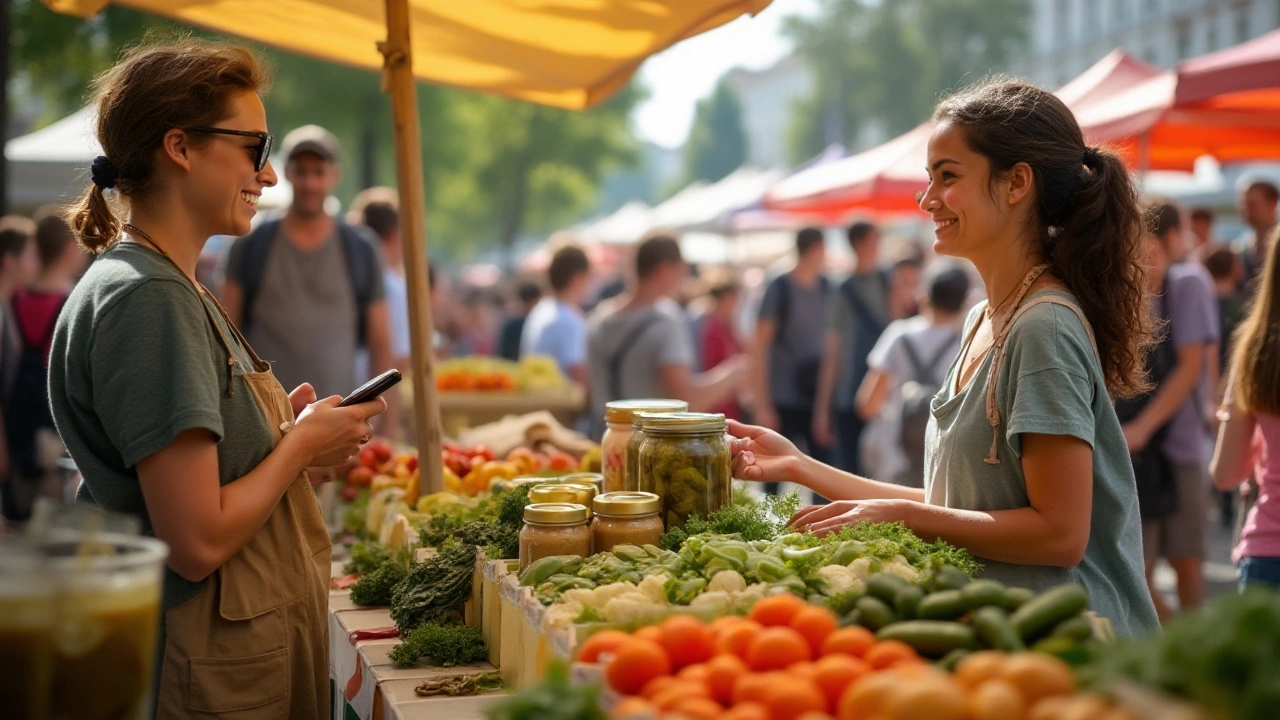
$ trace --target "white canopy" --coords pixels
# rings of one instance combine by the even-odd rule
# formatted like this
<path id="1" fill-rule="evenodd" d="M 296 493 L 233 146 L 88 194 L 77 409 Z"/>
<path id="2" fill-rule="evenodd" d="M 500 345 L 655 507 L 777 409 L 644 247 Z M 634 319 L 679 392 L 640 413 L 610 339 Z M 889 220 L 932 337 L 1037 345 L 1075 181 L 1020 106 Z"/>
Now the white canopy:
<path id="1" fill-rule="evenodd" d="M 652 210 L 654 227 L 674 231 L 688 231 L 727 232 L 732 230 L 731 219 L 734 212 L 757 203 L 764 195 L 765 191 L 783 176 L 784 172 L 778 169 L 765 169 L 743 166 L 713 184 L 695 182 Z"/>
<path id="2" fill-rule="evenodd" d="M 606 217 L 580 228 L 572 229 L 568 231 L 585 242 L 624 245 L 638 242 L 653 226 L 653 209 L 643 201 L 633 200 Z"/>

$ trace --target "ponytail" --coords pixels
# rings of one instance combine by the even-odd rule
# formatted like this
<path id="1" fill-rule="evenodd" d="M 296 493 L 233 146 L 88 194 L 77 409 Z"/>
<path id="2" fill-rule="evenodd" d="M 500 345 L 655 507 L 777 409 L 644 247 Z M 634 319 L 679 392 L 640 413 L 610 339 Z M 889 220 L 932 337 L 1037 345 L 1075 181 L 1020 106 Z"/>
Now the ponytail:
<path id="1" fill-rule="evenodd" d="M 121 224 L 114 214 L 105 196 L 104 189 L 96 184 L 91 184 L 79 201 L 70 208 L 69 221 L 80 246 L 89 253 L 99 255 L 112 247 L 120 240 Z"/>

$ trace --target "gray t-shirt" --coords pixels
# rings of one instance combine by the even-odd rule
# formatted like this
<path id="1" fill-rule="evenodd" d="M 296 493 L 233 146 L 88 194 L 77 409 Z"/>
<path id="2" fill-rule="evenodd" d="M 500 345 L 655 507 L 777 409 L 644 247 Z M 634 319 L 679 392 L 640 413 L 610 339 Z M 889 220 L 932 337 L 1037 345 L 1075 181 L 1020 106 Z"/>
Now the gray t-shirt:
<path id="1" fill-rule="evenodd" d="M 675 303 L 659 303 L 655 306 L 619 311 L 604 307 L 589 318 L 587 332 L 587 361 L 591 379 L 591 416 L 593 423 L 603 417 L 606 403 L 615 399 L 660 398 L 667 396 L 659 373 L 662 367 L 680 364 L 693 370 L 695 358 L 685 321 Z M 616 379 L 611 368 L 616 357 L 620 371 Z"/>
<path id="2" fill-rule="evenodd" d="M 1027 311 L 1009 333 L 996 387 L 996 400 L 1002 421 L 997 448 L 998 465 L 985 462 L 994 434 L 984 411 L 993 355 L 989 352 L 967 387 L 954 394 L 952 388 L 959 363 L 953 363 L 945 385 L 932 402 L 932 416 L 926 438 L 925 493 L 928 504 L 969 510 L 992 511 L 1030 507 L 1021 459 L 1021 434 L 1030 433 L 1073 436 L 1087 441 L 1093 449 L 1093 477 L 1090 537 L 1082 563 L 1072 568 L 1010 564 L 979 558 L 985 567 L 982 575 L 1013 585 L 1039 590 L 1074 580 L 1087 588 L 1092 609 L 1111 620 L 1117 635 L 1143 637 L 1159 627 L 1144 578 L 1141 529 L 1135 481 L 1126 444 L 1086 329 L 1071 309 L 1054 304 L 1041 304 Z M 965 337 L 987 303 L 981 303 L 971 311 L 965 325 Z M 1075 302 L 1064 293 L 1050 289 L 1029 295 L 1029 299 L 1050 292 Z"/>
<path id="3" fill-rule="evenodd" d="M 356 378 L 357 350 L 360 345 L 356 298 L 341 239 L 337 229 L 316 249 L 303 250 L 287 238 L 282 224 L 278 235 L 272 240 L 253 304 L 243 310 L 252 315 L 246 338 L 262 358 L 272 364 L 272 370 L 288 392 L 304 382 L 311 383 L 319 397 L 346 394 L 369 378 Z M 231 244 L 227 265 L 227 278 L 242 283 L 246 238 L 241 237 Z M 383 272 L 378 267 L 369 301 L 374 302 L 384 299 Z"/>
<path id="4" fill-rule="evenodd" d="M 758 316 L 759 320 L 772 320 L 778 331 L 769 349 L 769 389 L 775 407 L 805 407 L 812 404 L 812 397 L 806 397 L 801 388 L 803 382 L 815 382 L 817 366 L 821 359 L 824 347 L 826 307 L 831 293 L 824 280 L 809 287 L 798 285 L 789 273 L 775 279 L 767 288 L 761 303 Z M 786 310 L 787 318 L 781 317 L 783 287 L 784 282 L 789 295 Z"/>
<path id="5" fill-rule="evenodd" d="M 141 519 L 144 534 L 152 535 L 152 527 L 134 466 L 141 460 L 168 446 L 181 432 L 199 427 L 211 431 L 217 440 L 219 482 L 225 486 L 255 468 L 272 451 L 272 434 L 242 374 L 253 369 L 251 358 L 237 342 L 216 308 L 168 261 L 148 248 L 127 241 L 104 253 L 89 269 L 70 295 L 55 327 L 49 369 L 50 404 L 57 429 L 83 477 L 77 500 Z M 165 568 L 163 607 L 168 609 L 194 596 L 203 583 L 192 583 Z M 237 366 L 229 377 L 227 350 L 210 320 L 212 314 L 234 349 Z"/>
<path id="6" fill-rule="evenodd" d="M 878 329 L 888 325 L 888 289 L 886 279 L 881 272 L 851 275 L 838 287 L 826 306 L 826 330 L 839 336 L 840 364 L 832 407 L 841 411 L 853 411 L 857 391 L 868 369 L 867 359 L 877 341 Z M 851 289 L 878 323 L 877 327 L 863 327 L 868 323 L 862 314 L 854 309 L 846 295 Z"/>
<path id="7" fill-rule="evenodd" d="M 1218 341 L 1220 334 L 1220 320 L 1215 299 L 1210 285 L 1192 263 L 1170 265 L 1166 276 L 1165 301 L 1169 319 L 1168 331 L 1175 351 L 1196 344 L 1205 345 Z M 1171 419 L 1162 449 L 1166 457 L 1174 463 L 1202 465 L 1205 461 L 1203 451 L 1204 425 L 1203 400 L 1207 389 L 1203 374 L 1196 387 L 1180 405 Z M 1206 358 L 1210 349 L 1206 348 Z"/>

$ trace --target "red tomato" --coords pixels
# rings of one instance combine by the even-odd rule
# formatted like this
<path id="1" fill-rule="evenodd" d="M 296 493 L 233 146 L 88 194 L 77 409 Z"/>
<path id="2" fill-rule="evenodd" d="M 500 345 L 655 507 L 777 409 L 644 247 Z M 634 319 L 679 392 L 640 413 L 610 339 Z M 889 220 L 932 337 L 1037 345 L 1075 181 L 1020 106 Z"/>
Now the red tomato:
<path id="1" fill-rule="evenodd" d="M 405 461 L 405 465 L 409 472 L 415 471 L 419 465 L 419 459 L 418 455 L 414 454 L 408 456 Z"/>
<path id="2" fill-rule="evenodd" d="M 367 446 L 372 448 L 374 453 L 380 462 L 386 462 L 391 459 L 393 452 L 391 445 L 385 441 L 377 439 L 373 439 Z"/>
<path id="3" fill-rule="evenodd" d="M 344 485 L 342 495 L 344 501 L 350 503 L 355 501 L 358 497 L 361 489 L 357 486 L 349 483 Z"/>
<path id="4" fill-rule="evenodd" d="M 472 448 L 468 451 L 472 456 L 482 456 L 485 461 L 491 461 L 496 459 L 494 452 L 486 446 L 482 445 L 479 445 Z"/>
<path id="5" fill-rule="evenodd" d="M 381 464 L 375 451 L 366 445 L 359 452 L 358 458 L 361 465 L 368 468 L 376 470 Z"/>

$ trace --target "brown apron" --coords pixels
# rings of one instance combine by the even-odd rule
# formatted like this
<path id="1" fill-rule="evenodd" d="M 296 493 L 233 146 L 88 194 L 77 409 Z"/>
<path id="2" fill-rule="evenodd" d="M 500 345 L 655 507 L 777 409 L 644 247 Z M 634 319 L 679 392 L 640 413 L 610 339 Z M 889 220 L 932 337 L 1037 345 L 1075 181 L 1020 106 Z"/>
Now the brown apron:
<path id="1" fill-rule="evenodd" d="M 237 720 L 322 718 L 329 716 L 327 605 L 331 543 L 305 471 L 290 486 L 255 537 L 211 576 L 197 596 L 165 612 L 166 636 L 156 707 L 156 718 L 223 718 Z M 262 410 L 276 445 L 294 420 L 290 400 L 283 388 L 228 318 L 227 325 L 255 363 L 254 371 L 241 374 Z M 230 358 L 228 370 L 233 384 L 238 364 L 232 346 L 204 299 L 204 307 Z"/>

